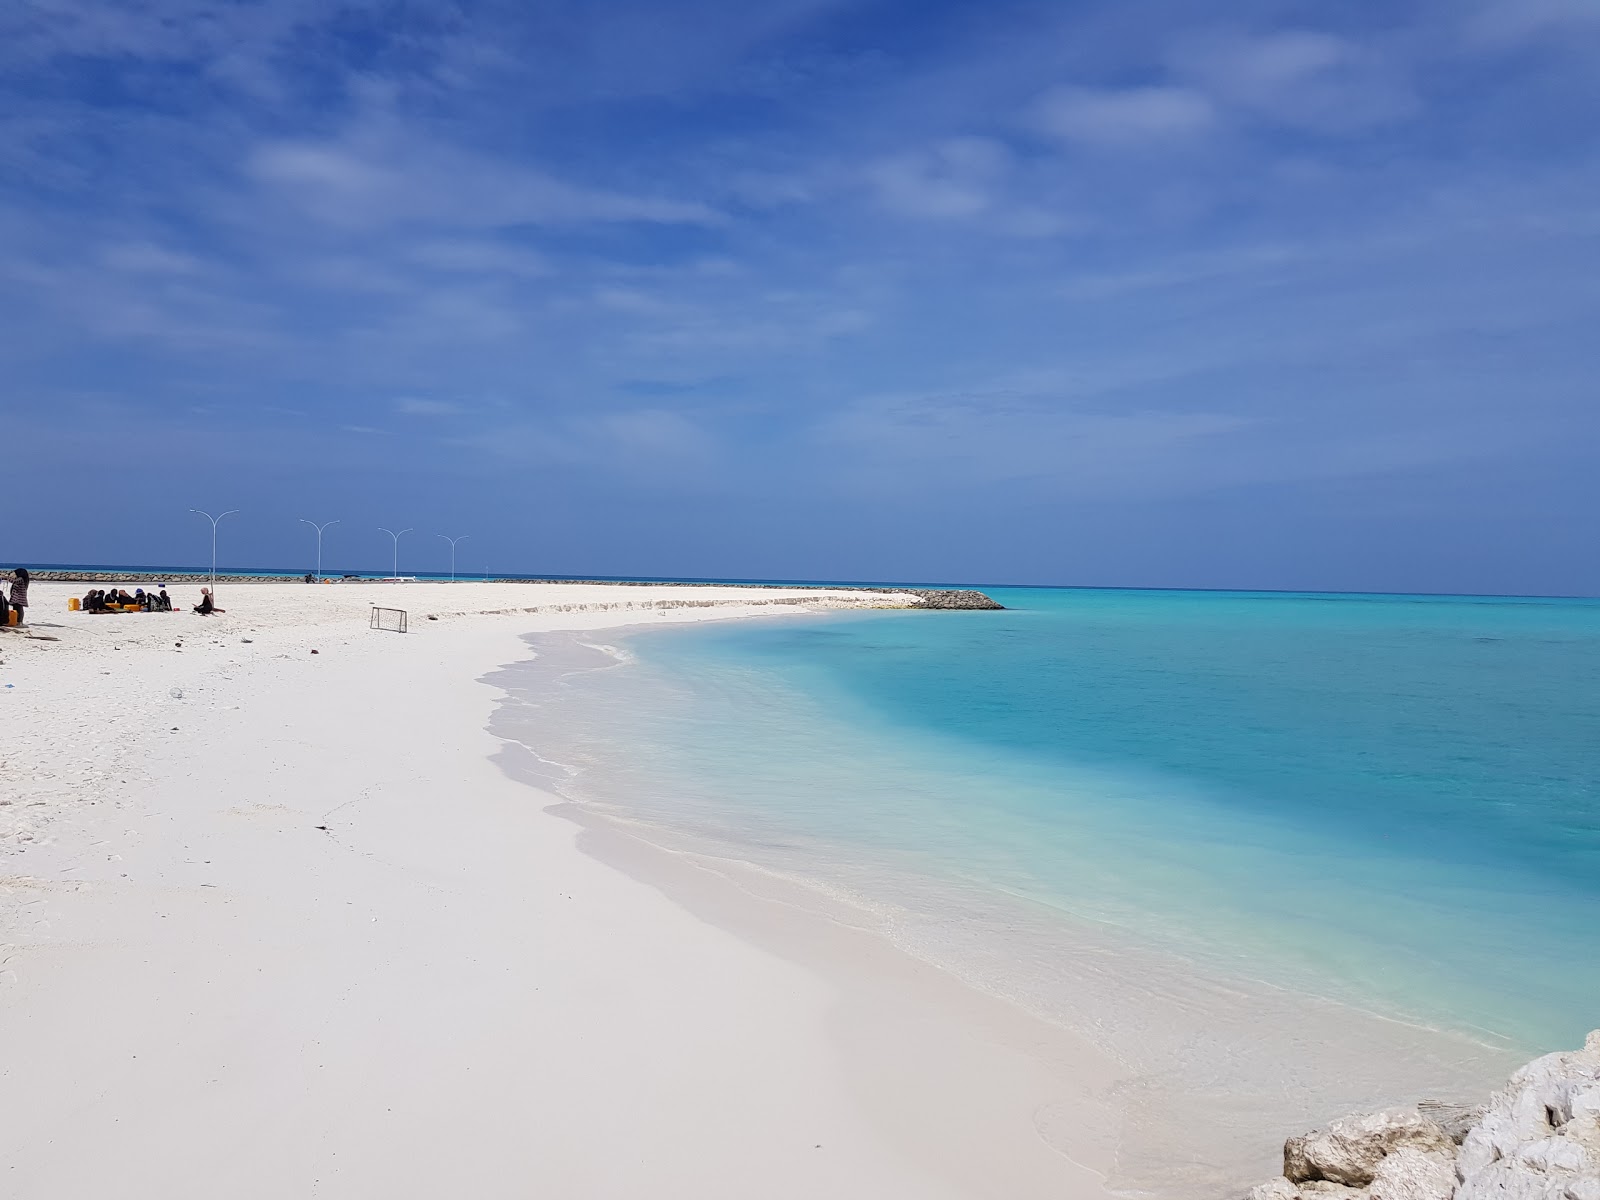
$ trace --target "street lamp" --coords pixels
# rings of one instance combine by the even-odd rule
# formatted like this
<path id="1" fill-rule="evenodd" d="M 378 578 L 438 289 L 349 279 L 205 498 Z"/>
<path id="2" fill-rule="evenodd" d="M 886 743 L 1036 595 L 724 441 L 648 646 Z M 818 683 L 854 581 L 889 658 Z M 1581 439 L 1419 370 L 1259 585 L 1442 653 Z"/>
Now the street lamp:
<path id="1" fill-rule="evenodd" d="M 337 519 L 319 525 L 307 519 L 301 518 L 299 522 L 309 524 L 317 531 L 317 560 L 316 575 L 317 581 L 321 582 L 322 540 L 324 530 L 333 524 L 340 523 Z"/>
<path id="2" fill-rule="evenodd" d="M 436 535 L 451 543 L 451 581 L 455 582 L 456 577 L 455 564 L 455 549 L 456 543 L 460 540 L 465 540 L 472 535 L 463 535 L 453 538 L 443 535 Z"/>
<path id="3" fill-rule="evenodd" d="M 215 517 L 203 510 L 190 508 L 190 511 L 206 517 L 211 522 L 213 530 L 211 571 L 210 578 L 210 590 L 215 604 L 215 590 L 217 527 L 221 520 L 227 516 L 236 514 L 239 510 L 229 510 Z"/>
<path id="4" fill-rule="evenodd" d="M 397 533 L 385 528 L 380 527 L 380 531 L 389 534 L 394 542 L 394 566 L 392 578 L 398 579 L 398 538 L 407 532 L 412 532 L 411 528 L 404 529 Z"/>

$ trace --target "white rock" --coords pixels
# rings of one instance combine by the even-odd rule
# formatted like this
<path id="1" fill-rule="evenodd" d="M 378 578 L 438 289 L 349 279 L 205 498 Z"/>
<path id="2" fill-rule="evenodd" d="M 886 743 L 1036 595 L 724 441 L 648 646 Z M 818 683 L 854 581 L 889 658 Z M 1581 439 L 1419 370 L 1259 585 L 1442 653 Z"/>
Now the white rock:
<path id="1" fill-rule="evenodd" d="M 1493 1135 L 1481 1125 L 1468 1133 L 1462 1144 L 1456 1162 L 1458 1178 L 1463 1181 L 1486 1169 L 1500 1157 Z"/>
<path id="2" fill-rule="evenodd" d="M 1584 1050 L 1545 1056 L 1521 1068 L 1491 1100 L 1482 1122 L 1466 1137 L 1456 1164 L 1460 1185 L 1456 1200 L 1600 1200 L 1600 1030 L 1587 1037 Z"/>
<path id="3" fill-rule="evenodd" d="M 1596 1084 L 1575 1089 L 1570 1099 L 1570 1119 L 1579 1122 L 1583 1121 L 1600 1122 L 1600 1082 Z"/>
<path id="4" fill-rule="evenodd" d="M 1250 1192 L 1250 1200 L 1368 1200 L 1369 1194 L 1366 1189 L 1352 1188 L 1326 1181 L 1310 1181 L 1295 1183 L 1283 1176 L 1264 1184 L 1258 1185 Z"/>
<path id="5" fill-rule="evenodd" d="M 1335 1122 L 1329 1127 L 1285 1142 L 1285 1178 L 1256 1191 L 1258 1200 L 1600 1200 L 1600 1029 L 1589 1034 L 1582 1050 L 1542 1056 L 1518 1070 L 1481 1111 L 1428 1101 L 1425 1114 L 1397 1109 Z M 1430 1117 L 1444 1117 L 1448 1130 Z M 1461 1139 L 1458 1153 L 1451 1136 Z"/>
<path id="6" fill-rule="evenodd" d="M 1448 1159 L 1454 1155 L 1455 1145 L 1439 1125 L 1411 1109 L 1392 1109 L 1373 1114 L 1349 1117 L 1333 1122 L 1327 1130 L 1318 1130 L 1298 1138 L 1290 1138 L 1285 1147 L 1285 1177 L 1296 1182 L 1324 1180 L 1354 1187 L 1364 1187 L 1372 1182 L 1376 1169 L 1385 1157 L 1404 1146 Z"/>
<path id="7" fill-rule="evenodd" d="M 1565 1172 L 1576 1175 L 1587 1172 L 1600 1178 L 1600 1165 L 1586 1147 L 1566 1137 L 1552 1136 L 1520 1146 L 1515 1151 L 1515 1161 L 1549 1174 Z"/>
<path id="8" fill-rule="evenodd" d="M 1451 1200 L 1457 1183 L 1453 1161 L 1447 1156 L 1424 1153 L 1407 1145 L 1385 1156 L 1375 1169 L 1369 1192 L 1370 1200 Z"/>
<path id="9" fill-rule="evenodd" d="M 1296 1186 L 1285 1177 L 1279 1177 L 1269 1182 L 1254 1187 L 1250 1194 L 1250 1200 L 1299 1200 L 1299 1192 Z"/>
<path id="10" fill-rule="evenodd" d="M 1455 1200 L 1568 1200 L 1569 1193 L 1566 1182 L 1517 1163 L 1513 1160 L 1499 1160 L 1461 1184 L 1455 1194 Z"/>

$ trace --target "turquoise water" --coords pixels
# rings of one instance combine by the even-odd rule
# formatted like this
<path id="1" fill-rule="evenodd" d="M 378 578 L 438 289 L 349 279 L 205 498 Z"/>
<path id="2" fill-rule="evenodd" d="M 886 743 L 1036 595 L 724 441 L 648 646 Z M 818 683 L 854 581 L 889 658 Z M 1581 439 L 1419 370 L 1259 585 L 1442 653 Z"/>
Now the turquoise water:
<path id="1" fill-rule="evenodd" d="M 872 613 L 706 625 L 628 635 L 624 666 L 567 674 L 560 704 L 540 713 L 541 752 L 574 768 L 565 790 L 893 912 L 924 948 L 946 949 L 997 988 L 1050 1004 L 1051 925 L 1099 931 L 1218 973 L 1333 998 L 1377 1012 L 1523 1047 L 1568 1047 L 1600 1023 L 1600 603 L 1586 601 L 1015 589 L 992 592 L 1009 610 L 997 613 Z"/>

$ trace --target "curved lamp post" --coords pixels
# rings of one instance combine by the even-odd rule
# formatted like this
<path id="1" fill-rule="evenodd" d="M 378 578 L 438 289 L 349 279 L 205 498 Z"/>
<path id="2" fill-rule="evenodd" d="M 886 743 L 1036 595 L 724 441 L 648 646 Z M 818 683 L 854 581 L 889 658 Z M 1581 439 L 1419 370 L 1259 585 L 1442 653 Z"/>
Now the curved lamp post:
<path id="1" fill-rule="evenodd" d="M 398 579 L 398 540 L 404 533 L 411 532 L 411 528 L 404 529 L 397 533 L 388 529 L 380 527 L 380 531 L 389 534 L 394 542 L 394 566 L 392 577 Z"/>
<path id="2" fill-rule="evenodd" d="M 234 515 L 240 510 L 229 510 L 214 517 L 203 510 L 191 508 L 190 511 L 206 517 L 211 523 L 213 531 L 210 582 L 210 589 L 215 604 L 215 595 L 217 528 L 221 520 L 230 515 Z"/>
<path id="3" fill-rule="evenodd" d="M 455 582 L 456 578 L 455 555 L 455 551 L 456 543 L 461 540 L 465 540 L 472 535 L 463 535 L 453 538 L 446 535 L 436 535 L 448 541 L 451 547 L 451 581 Z"/>
<path id="4" fill-rule="evenodd" d="M 322 578 L 321 566 L 322 556 L 322 540 L 324 530 L 333 524 L 340 523 L 337 519 L 326 522 L 320 525 L 307 519 L 301 518 L 299 522 L 309 524 L 317 531 L 317 557 L 316 578 L 319 583 Z"/>

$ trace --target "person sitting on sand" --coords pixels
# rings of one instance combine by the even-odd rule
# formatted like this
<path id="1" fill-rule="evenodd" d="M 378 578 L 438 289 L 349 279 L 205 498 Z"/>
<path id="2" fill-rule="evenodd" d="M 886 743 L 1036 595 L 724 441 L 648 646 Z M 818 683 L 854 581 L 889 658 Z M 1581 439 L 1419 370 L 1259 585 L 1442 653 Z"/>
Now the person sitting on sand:
<path id="1" fill-rule="evenodd" d="M 135 589 L 134 598 L 134 602 L 142 612 L 146 612 L 150 611 L 150 598 L 141 587 Z"/>
<path id="2" fill-rule="evenodd" d="M 210 615 L 214 613 L 222 613 L 226 611 L 216 607 L 209 588 L 202 587 L 202 601 L 194 607 L 193 612 L 202 615 Z"/>
<path id="3" fill-rule="evenodd" d="M 116 601 L 124 606 L 131 606 L 136 603 L 135 598 L 124 588 L 118 590 Z"/>
<path id="4" fill-rule="evenodd" d="M 80 599 L 80 610 L 90 612 L 95 611 L 96 590 L 91 589 Z"/>
<path id="5" fill-rule="evenodd" d="M 11 586 L 10 593 L 9 606 L 0 605 L 0 613 L 4 614 L 5 621 L 9 624 L 11 611 L 16 611 L 16 624 L 21 625 L 25 619 L 25 611 L 28 605 L 28 594 L 30 575 L 26 568 L 18 567 L 13 572 L 14 581 Z"/>
<path id="6" fill-rule="evenodd" d="M 173 610 L 171 600 L 164 586 L 160 590 L 155 602 L 157 611 L 169 612 Z"/>

